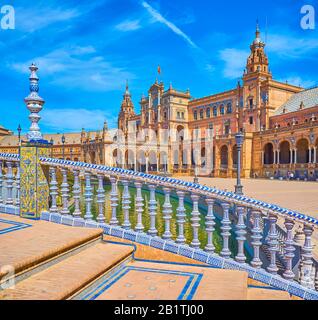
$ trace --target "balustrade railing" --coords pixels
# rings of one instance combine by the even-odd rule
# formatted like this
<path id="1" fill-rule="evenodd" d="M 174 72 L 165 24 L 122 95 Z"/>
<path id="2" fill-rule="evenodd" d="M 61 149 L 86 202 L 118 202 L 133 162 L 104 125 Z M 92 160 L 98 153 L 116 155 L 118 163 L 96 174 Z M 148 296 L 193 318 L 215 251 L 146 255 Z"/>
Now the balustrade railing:
<path id="1" fill-rule="evenodd" d="M 20 172 L 19 159 L 18 155 L 7 155 L 4 160 L 0 158 L 0 205 L 13 206 L 20 206 Z"/>
<path id="2" fill-rule="evenodd" d="M 292 283 L 298 281 L 303 287 L 317 291 L 317 264 L 313 257 L 312 236 L 318 225 L 318 221 L 306 215 L 247 197 L 205 186 L 168 177 L 158 176 L 105 166 L 47 158 L 40 158 L 42 165 L 48 167 L 50 175 L 50 213 L 73 217 L 79 220 L 89 222 L 95 219 L 98 223 L 125 230 L 129 230 L 155 238 L 159 237 L 169 243 L 188 246 L 199 253 L 205 252 L 211 255 L 218 255 L 225 261 L 232 261 L 237 264 L 237 268 L 244 270 L 260 270 L 272 276 L 277 276 Z M 19 161 L 18 156 L 12 157 L 0 153 L 0 204 L 18 206 L 20 172 L 12 163 Z M 294 241 L 300 230 L 295 228 L 296 222 L 301 228 L 303 241 Z M 265 260 L 261 247 L 266 243 L 270 256 Z M 300 246 L 300 260 L 295 262 L 295 248 Z M 109 197 L 105 198 L 105 190 L 106 180 L 110 187 Z M 192 211 L 187 213 L 185 207 L 185 203 L 191 201 Z M 284 260 L 283 271 L 278 265 L 279 254 Z M 149 190 L 149 200 L 145 201 L 142 190 Z M 158 202 L 158 190 L 164 199 L 161 208 Z M 105 214 L 105 204 L 110 206 L 110 215 Z M 172 199 L 177 199 L 177 205 L 172 207 Z M 93 216 L 93 207 L 96 201 L 96 213 Z M 216 248 L 218 243 L 215 238 L 220 238 L 220 247 Z M 278 220 L 284 220 L 283 224 L 278 227 Z M 205 242 L 199 235 L 205 233 Z M 120 183 L 122 192 L 118 192 Z M 162 209 L 160 216 L 157 209 Z M 132 207 L 134 217 L 132 222 Z M 300 268 L 295 273 L 295 267 Z M 69 210 L 72 202 L 73 209 Z"/>

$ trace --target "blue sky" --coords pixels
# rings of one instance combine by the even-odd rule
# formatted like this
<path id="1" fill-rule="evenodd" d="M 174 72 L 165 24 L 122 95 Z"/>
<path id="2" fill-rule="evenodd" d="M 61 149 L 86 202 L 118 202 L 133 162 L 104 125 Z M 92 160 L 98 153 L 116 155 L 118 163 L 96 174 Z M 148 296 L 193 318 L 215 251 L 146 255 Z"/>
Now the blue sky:
<path id="1" fill-rule="evenodd" d="M 83 126 L 87 129 L 101 129 L 105 118 L 111 127 L 115 127 L 125 85 L 128 78 L 135 105 L 138 112 L 140 97 L 156 79 L 158 63 L 162 70 L 161 80 L 168 86 L 170 82 L 176 89 L 185 90 L 189 88 L 193 97 L 204 96 L 234 87 L 242 74 L 249 51 L 249 46 L 254 37 L 256 19 L 259 18 L 263 39 L 267 39 L 267 51 L 270 61 L 270 66 L 275 79 L 309 87 L 318 84 L 317 74 L 318 68 L 318 30 L 302 30 L 300 26 L 300 8 L 306 4 L 313 4 L 316 8 L 318 20 L 318 2 L 307 0 L 285 0 L 265 1 L 163 0 L 92 0 L 88 1 L 70 0 L 59 1 L 55 0 L 38 1 L 6 0 L 4 4 L 12 4 L 16 12 L 16 30 L 0 30 L 0 51 L 1 59 L 0 70 L 2 86 L 0 124 L 14 131 L 20 122 L 24 132 L 29 128 L 28 113 L 23 101 L 28 94 L 28 65 L 33 61 L 39 66 L 40 94 L 46 101 L 40 125 L 43 132 L 66 132 L 79 131 Z M 266 19 L 268 27 L 265 35 Z"/>

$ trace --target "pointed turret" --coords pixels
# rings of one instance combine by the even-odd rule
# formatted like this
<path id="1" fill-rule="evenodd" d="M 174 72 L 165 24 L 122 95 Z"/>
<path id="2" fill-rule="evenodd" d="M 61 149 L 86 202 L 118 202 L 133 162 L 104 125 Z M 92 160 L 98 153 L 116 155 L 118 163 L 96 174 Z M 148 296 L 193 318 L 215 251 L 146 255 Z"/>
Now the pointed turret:
<path id="1" fill-rule="evenodd" d="M 268 58 L 266 54 L 264 49 L 266 45 L 262 40 L 261 37 L 261 33 L 258 21 L 257 21 L 256 25 L 255 38 L 252 43 L 250 47 L 251 53 L 247 61 L 246 72 L 244 75 L 256 72 L 260 72 L 269 74 L 269 70 L 268 65 L 269 65 Z"/>
<path id="2" fill-rule="evenodd" d="M 127 123 L 129 119 L 133 116 L 135 116 L 134 106 L 132 101 L 132 97 L 129 91 L 129 87 L 128 80 L 126 82 L 126 87 L 125 92 L 123 96 L 123 100 L 121 105 L 121 109 L 118 120 L 118 128 L 124 132 L 128 131 L 127 130 Z"/>

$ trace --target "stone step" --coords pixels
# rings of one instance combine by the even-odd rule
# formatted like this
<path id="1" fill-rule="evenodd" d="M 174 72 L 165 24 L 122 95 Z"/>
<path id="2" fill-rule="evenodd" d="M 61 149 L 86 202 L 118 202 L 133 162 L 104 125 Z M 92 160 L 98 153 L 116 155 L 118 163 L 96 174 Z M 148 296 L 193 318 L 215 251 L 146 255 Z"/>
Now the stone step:
<path id="1" fill-rule="evenodd" d="M 186 300 L 246 300 L 247 294 L 247 273 L 239 271 L 225 270 L 179 264 L 160 263 L 139 261 L 131 261 L 120 268 L 113 273 L 99 280 L 98 285 L 93 286 L 75 298 L 85 300 Z"/>
<path id="2" fill-rule="evenodd" d="M 15 285 L 14 289 L 7 289 L 0 292 L 0 300 L 6 299 L 11 300 L 60 300 L 68 298 L 111 269 L 123 261 L 131 255 L 133 251 L 133 247 L 101 242 L 94 245 L 55 264 L 44 270 L 31 276 Z"/>
<path id="3" fill-rule="evenodd" d="M 291 300 L 291 297 L 288 292 L 283 291 L 264 287 L 249 287 L 247 290 L 247 300 Z"/>
<path id="4" fill-rule="evenodd" d="M 102 229 L 96 229 L 72 227 L 41 221 L 34 221 L 23 219 L 18 217 L 3 215 L 1 213 L 0 217 L 8 226 L 12 223 L 19 223 L 23 226 L 26 225 L 27 227 L 13 232 L 9 232 L 1 234 L 0 249 L 0 257 L 1 267 L 8 266 L 14 269 L 15 276 L 17 279 L 26 272 L 30 272 L 35 268 L 61 257 L 63 254 L 68 254 L 76 249 L 89 245 L 89 243 L 100 240 L 101 241 L 103 232 Z M 6 273 L 7 268 L 0 268 L 0 280 Z"/>

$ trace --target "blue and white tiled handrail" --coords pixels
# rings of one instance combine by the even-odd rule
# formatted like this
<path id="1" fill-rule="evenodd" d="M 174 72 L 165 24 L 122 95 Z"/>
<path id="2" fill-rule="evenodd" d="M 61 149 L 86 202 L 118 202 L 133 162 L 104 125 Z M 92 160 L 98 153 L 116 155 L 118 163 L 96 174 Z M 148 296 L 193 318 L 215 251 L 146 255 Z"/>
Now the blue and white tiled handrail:
<path id="1" fill-rule="evenodd" d="M 318 225 L 318 221 L 312 217 L 271 204 L 217 189 L 168 177 L 157 176 L 118 168 L 72 161 L 40 157 L 42 165 L 49 168 L 50 176 L 50 211 L 42 214 L 44 220 L 79 226 L 101 227 L 109 235 L 122 238 L 188 257 L 216 267 L 248 271 L 250 277 L 307 299 L 318 299 L 318 275 L 313 258 L 312 235 Z M 162 209 L 161 224 L 164 230 L 159 237 L 158 226 L 156 191 L 159 187 L 163 191 L 165 199 Z M 143 186 L 147 186 L 151 195 L 148 202 L 149 229 L 144 226 L 143 215 L 144 200 L 141 192 Z M 105 207 L 105 192 L 103 184 L 106 176 L 111 184 L 110 200 L 111 218 L 106 222 Z M 222 250 L 217 254 L 214 245 L 214 234 L 216 227 L 216 218 L 221 218 L 220 226 L 222 241 Z M 130 211 L 131 207 L 131 197 L 129 187 L 132 183 L 136 189 L 135 208 L 136 225 L 132 227 Z M 98 179 L 97 200 L 97 216 L 93 218 L 92 209 L 94 196 L 92 184 L 92 177 Z M 19 155 L 0 154 L 0 163 L 6 163 L 19 162 Z M 190 195 L 192 206 L 191 217 L 187 217 L 184 202 L 186 195 Z M 170 198 L 172 191 L 178 196 L 178 207 L 174 216 Z M 122 213 L 120 220 L 118 213 L 119 199 L 118 182 L 122 182 L 123 188 L 121 205 Z M 208 210 L 206 215 L 201 214 L 199 204 L 203 199 Z M 207 242 L 205 246 L 200 242 L 199 229 L 206 234 Z M 74 212 L 70 213 L 69 209 L 70 187 L 72 191 Z M 185 234 L 185 223 L 190 223 L 192 232 Z M 69 186 L 68 173 L 73 173 L 73 186 Z M 234 237 L 237 244 L 237 249 L 232 249 L 230 241 Z M 284 266 L 280 266 L 278 262 L 279 253 L 283 256 Z M 284 237 L 280 239 L 278 227 L 284 228 Z M 59 171 L 63 181 L 57 181 L 57 171 Z M 266 258 L 261 249 L 266 246 Z M 84 198 L 84 205 L 82 209 L 80 198 Z M 247 251 L 251 259 L 247 264 Z M 302 236 L 297 240 L 299 229 Z M 8 180 L 11 185 L 9 168 Z M 221 210 L 222 214 L 217 215 L 217 210 Z M 84 183 L 84 193 L 82 193 L 82 183 Z M 279 217 L 283 221 L 279 227 Z M 0 178 L 0 189 L 2 172 Z"/>
<path id="2" fill-rule="evenodd" d="M 289 216 L 296 221 L 303 223 L 305 222 L 311 224 L 316 227 L 318 227 L 318 220 L 314 218 L 299 212 L 280 207 L 280 206 L 272 204 L 245 196 L 240 196 L 232 192 L 229 192 L 205 186 L 168 177 L 159 176 L 142 173 L 119 168 L 110 167 L 101 165 L 90 164 L 81 162 L 77 162 L 66 160 L 46 158 L 40 158 L 41 162 L 46 165 L 58 166 L 62 166 L 66 168 L 73 169 L 77 168 L 81 170 L 91 170 L 97 173 L 112 175 L 130 179 L 131 178 L 137 179 L 148 184 L 155 183 L 159 185 L 180 189 L 189 192 L 195 191 L 205 196 L 211 196 L 214 198 L 232 203 L 249 207 L 268 212 L 272 212 L 284 216 Z"/>
<path id="3" fill-rule="evenodd" d="M 161 185 L 165 185 L 169 187 L 179 188 L 188 191 L 195 191 L 207 196 L 212 196 L 215 198 L 233 203 L 238 205 L 242 205 L 257 209 L 275 213 L 285 216 L 289 216 L 295 220 L 303 223 L 305 222 L 311 224 L 316 227 L 318 226 L 318 220 L 312 217 L 299 212 L 284 208 L 277 205 L 258 200 L 245 196 L 241 196 L 234 193 L 213 188 L 202 185 L 184 181 L 172 178 L 153 175 L 128 170 L 124 169 L 85 163 L 66 160 L 46 158 L 39 158 L 44 165 L 63 166 L 66 168 L 75 169 L 76 167 L 81 170 L 85 169 L 107 174 L 129 178 L 137 178 L 146 183 L 156 182 Z M 19 154 L 10 154 L 0 153 L 0 160 L 13 161 L 19 161 Z"/>

